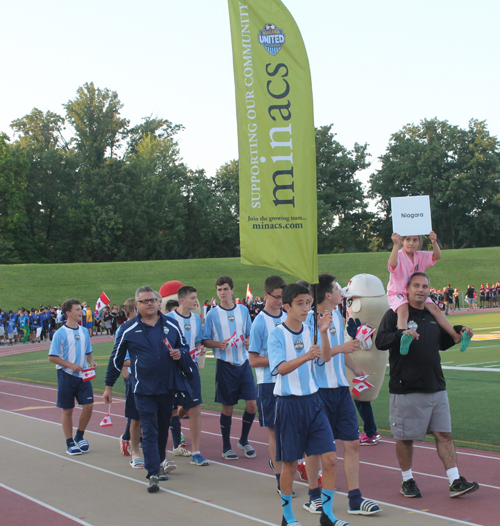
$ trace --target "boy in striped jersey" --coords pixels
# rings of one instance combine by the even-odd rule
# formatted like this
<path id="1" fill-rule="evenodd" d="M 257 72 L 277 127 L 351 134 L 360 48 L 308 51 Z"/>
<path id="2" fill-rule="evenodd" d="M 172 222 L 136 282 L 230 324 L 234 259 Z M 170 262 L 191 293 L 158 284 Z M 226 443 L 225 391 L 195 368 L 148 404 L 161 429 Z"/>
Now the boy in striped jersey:
<path id="1" fill-rule="evenodd" d="M 265 280 L 264 289 L 265 307 L 254 319 L 250 333 L 249 360 L 250 366 L 255 368 L 257 383 L 257 404 L 259 411 L 259 426 L 268 428 L 269 436 L 270 465 L 276 475 L 278 492 L 280 488 L 281 462 L 276 462 L 276 441 L 274 428 L 275 408 L 276 399 L 273 392 L 276 377 L 271 375 L 268 354 L 268 334 L 286 320 L 287 315 L 282 309 L 282 297 L 283 289 L 286 285 L 284 280 L 279 276 L 270 276 Z"/>
<path id="2" fill-rule="evenodd" d="M 182 286 L 178 291 L 179 307 L 169 312 L 166 316 L 175 319 L 179 325 L 186 341 L 195 363 L 199 360 L 196 354 L 201 349 L 202 333 L 201 317 L 193 312 L 198 306 L 197 292 L 195 288 L 190 286 Z M 210 464 L 200 453 L 201 424 L 201 405 L 202 401 L 201 392 L 201 381 L 198 366 L 193 372 L 193 378 L 189 380 L 193 391 L 193 397 L 182 397 L 179 401 L 181 407 L 178 418 L 183 418 L 189 411 L 189 420 L 191 435 L 191 439 L 193 451 L 191 455 L 190 463 L 199 466 L 205 466 Z M 200 354 L 205 354 L 206 351 L 201 351 Z"/>
<path id="3" fill-rule="evenodd" d="M 242 432 L 238 443 L 238 447 L 248 459 L 256 457 L 256 451 L 248 444 L 248 437 L 257 409 L 255 384 L 251 368 L 248 361 L 248 338 L 250 333 L 251 323 L 250 315 L 247 307 L 243 305 L 238 305 L 233 301 L 234 287 L 232 279 L 228 276 L 222 276 L 216 280 L 216 290 L 221 303 L 210 310 L 207 315 L 203 329 L 203 345 L 214 350 L 216 361 L 216 390 L 215 401 L 222 404 L 222 410 L 220 420 L 221 432 L 223 440 L 222 458 L 229 460 L 238 460 L 238 455 L 231 449 L 230 436 L 233 408 L 241 398 L 246 401 L 246 409 L 242 419 Z"/>
<path id="4" fill-rule="evenodd" d="M 92 414 L 94 401 L 91 381 L 84 382 L 81 376 L 82 371 L 88 367 L 97 368 L 97 364 L 94 359 L 88 330 L 80 325 L 83 313 L 80 300 L 74 299 L 67 299 L 62 306 L 62 311 L 67 319 L 66 324 L 55 332 L 49 351 L 49 361 L 56 364 L 58 379 L 58 390 L 57 407 L 62 408 L 62 425 L 67 445 L 67 454 L 72 455 L 78 455 L 89 451 L 89 445 L 83 436 Z M 82 409 L 76 434 L 73 440 L 73 412 L 75 397 Z"/>
<path id="5" fill-rule="evenodd" d="M 341 314 L 337 307 L 341 303 L 342 295 L 340 288 L 335 281 L 335 276 L 328 274 L 321 274 L 317 290 L 318 313 L 331 313 L 332 321 L 325 334 L 318 334 L 318 342 L 327 340 L 331 358 L 324 366 L 314 365 L 319 388 L 319 395 L 323 401 L 330 425 L 335 439 L 342 440 L 344 447 L 344 468 L 347 481 L 349 505 L 348 513 L 360 515 L 372 515 L 382 511 L 374 501 L 363 498 L 359 488 L 359 429 L 355 406 L 350 394 L 349 383 L 345 374 L 346 365 L 357 377 L 366 374 L 356 364 L 350 354 L 359 348 L 359 341 L 354 339 L 344 343 L 344 334 Z M 319 459 L 317 458 L 307 459 L 306 468 L 309 484 L 309 501 L 303 507 L 312 513 L 321 513 L 320 490 L 317 486 L 319 467 Z M 314 313 L 310 313 L 307 322 L 314 332 Z"/>
<path id="6" fill-rule="evenodd" d="M 320 526 L 344 526 L 348 524 L 336 518 L 333 514 L 332 505 L 336 476 L 336 448 L 331 428 L 319 394 L 315 368 L 312 362 L 317 362 L 319 366 L 324 366 L 326 361 L 330 360 L 330 348 L 328 344 L 327 332 L 331 323 L 331 313 L 327 312 L 318 320 L 319 329 L 324 338 L 321 346 L 314 344 L 313 334 L 306 321 L 312 302 L 308 288 L 295 282 L 283 289 L 283 304 L 287 314 L 287 320 L 270 333 L 268 341 L 268 350 L 271 373 L 277 377 L 273 394 L 277 395 L 275 428 L 277 453 L 275 458 L 282 461 L 281 494 L 283 513 L 282 526 L 301 526 L 295 519 L 292 509 L 292 487 L 298 459 L 306 453 L 310 459 L 320 455 L 323 466 L 322 510 Z"/>

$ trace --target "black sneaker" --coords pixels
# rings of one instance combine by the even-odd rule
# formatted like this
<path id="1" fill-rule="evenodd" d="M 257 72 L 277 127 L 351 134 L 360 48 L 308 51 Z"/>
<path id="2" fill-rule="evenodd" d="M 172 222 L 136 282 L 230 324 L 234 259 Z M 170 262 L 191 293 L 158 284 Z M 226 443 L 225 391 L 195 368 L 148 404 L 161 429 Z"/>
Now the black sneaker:
<path id="1" fill-rule="evenodd" d="M 168 476 L 165 470 L 163 464 L 162 466 L 161 464 L 160 469 L 158 476 L 158 480 L 161 481 L 166 481 L 168 480 Z"/>
<path id="2" fill-rule="evenodd" d="M 450 497 L 457 497 L 469 492 L 473 492 L 479 489 L 479 484 L 476 482 L 468 482 L 462 475 L 460 478 L 455 480 L 450 486 Z"/>
<path id="3" fill-rule="evenodd" d="M 147 489 L 148 492 L 151 493 L 158 492 L 159 490 L 159 480 L 158 476 L 150 476 L 149 481 L 149 485 Z"/>
<path id="4" fill-rule="evenodd" d="M 402 494 L 406 497 L 411 498 L 418 498 L 422 497 L 421 493 L 419 489 L 416 484 L 415 480 L 413 478 L 406 481 L 403 481 L 402 484 L 400 492 Z"/>

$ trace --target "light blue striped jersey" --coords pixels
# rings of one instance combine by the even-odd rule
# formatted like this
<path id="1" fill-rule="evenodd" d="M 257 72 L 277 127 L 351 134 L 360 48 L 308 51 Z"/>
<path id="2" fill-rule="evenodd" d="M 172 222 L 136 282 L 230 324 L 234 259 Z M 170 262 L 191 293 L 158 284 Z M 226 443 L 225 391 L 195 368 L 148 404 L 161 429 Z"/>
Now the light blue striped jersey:
<path id="1" fill-rule="evenodd" d="M 249 352 L 258 354 L 261 357 L 268 357 L 267 347 L 269 333 L 286 320 L 287 316 L 286 312 L 282 311 L 280 315 L 276 317 L 271 315 L 264 310 L 262 310 L 253 321 L 250 333 L 250 341 Z M 273 376 L 269 366 L 265 367 L 256 367 L 255 369 L 257 384 L 268 383 L 276 383 L 276 376 Z"/>
<path id="2" fill-rule="evenodd" d="M 78 326 L 77 330 L 64 325 L 56 331 L 52 340 L 49 352 L 49 356 L 57 356 L 74 364 L 80 365 L 84 369 L 88 368 L 88 364 L 86 359 L 86 355 L 92 353 L 92 348 L 88 329 Z M 73 371 L 69 368 L 56 365 L 56 369 L 62 369 L 67 373 L 77 377 L 81 375 Z"/>
<path id="3" fill-rule="evenodd" d="M 200 316 L 192 312 L 188 318 L 183 316 L 175 310 L 174 310 L 166 314 L 166 316 L 175 319 L 179 325 L 183 333 L 185 339 L 189 347 L 189 350 L 192 351 L 196 348 L 196 344 L 202 342 L 202 325 Z M 197 357 L 195 361 L 199 360 Z"/>
<path id="4" fill-rule="evenodd" d="M 251 327 L 251 318 L 247 307 L 236 303 L 233 309 L 227 310 L 218 305 L 210 310 L 207 315 L 203 329 L 202 336 L 203 340 L 222 341 L 231 338 L 234 334 L 238 339 L 241 335 L 245 338 L 249 336 Z M 225 361 L 234 365 L 241 366 L 248 360 L 248 353 L 245 348 L 244 343 L 241 339 L 233 346 L 228 346 L 225 351 L 218 348 L 213 349 L 215 358 Z"/>
<path id="5" fill-rule="evenodd" d="M 313 362 L 310 360 L 287 375 L 282 375 L 278 373 L 278 366 L 285 361 L 290 361 L 308 352 L 313 343 L 312 332 L 307 324 L 303 322 L 302 329 L 299 333 L 294 333 L 284 325 L 277 326 L 269 335 L 268 342 L 268 351 L 271 373 L 277 377 L 273 393 L 277 396 L 304 396 L 317 392 L 318 388 Z"/>
<path id="6" fill-rule="evenodd" d="M 343 352 L 333 356 L 333 357 L 323 365 L 315 364 L 316 376 L 320 388 L 335 388 L 343 386 L 349 386 L 345 372 L 345 360 Z M 330 347 L 344 344 L 344 336 L 342 318 L 340 311 L 335 308 L 332 312 L 332 322 L 328 331 L 328 335 Z M 311 311 L 308 316 L 306 322 L 310 327 L 312 334 L 314 330 L 314 315 Z M 321 346 L 321 335 L 317 329 L 317 343 Z"/>

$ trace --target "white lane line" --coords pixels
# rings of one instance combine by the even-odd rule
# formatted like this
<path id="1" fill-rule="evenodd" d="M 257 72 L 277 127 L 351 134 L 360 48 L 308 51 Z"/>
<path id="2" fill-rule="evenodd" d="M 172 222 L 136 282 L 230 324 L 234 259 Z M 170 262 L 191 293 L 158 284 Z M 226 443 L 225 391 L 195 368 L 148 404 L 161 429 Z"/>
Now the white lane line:
<path id="1" fill-rule="evenodd" d="M 454 366 L 442 366 L 442 369 L 447 370 L 456 370 L 473 371 L 477 371 L 500 372 L 500 368 L 496 368 L 486 369 L 482 367 L 474 367 Z"/>
<path id="2" fill-rule="evenodd" d="M 464 364 L 459 364 L 458 367 L 464 367 L 480 365 L 491 364 L 497 364 L 500 362 L 497 360 L 494 361 L 480 362 L 479 362 Z M 445 363 L 444 361 L 443 363 Z"/>
<path id="3" fill-rule="evenodd" d="M 79 461 L 75 459 L 60 455 L 56 453 L 22 442 L 0 435 L 0 438 L 31 449 L 62 459 L 67 462 L 71 462 L 112 476 L 121 478 L 125 480 L 147 486 L 148 482 L 141 481 L 125 475 Z M 243 513 L 208 502 L 199 499 L 195 497 L 184 494 L 160 487 L 161 491 L 204 505 L 208 507 L 217 509 L 224 512 L 234 515 L 262 524 L 269 526 L 279 526 L 275 523 L 272 523 Z"/>
<path id="4" fill-rule="evenodd" d="M 74 521 L 75 522 L 84 526 L 93 526 L 93 525 L 76 517 L 65 512 L 50 505 L 17 490 L 4 484 L 0 483 L 0 487 L 1 487 L 11 492 L 21 496 L 44 507 L 61 515 Z"/>

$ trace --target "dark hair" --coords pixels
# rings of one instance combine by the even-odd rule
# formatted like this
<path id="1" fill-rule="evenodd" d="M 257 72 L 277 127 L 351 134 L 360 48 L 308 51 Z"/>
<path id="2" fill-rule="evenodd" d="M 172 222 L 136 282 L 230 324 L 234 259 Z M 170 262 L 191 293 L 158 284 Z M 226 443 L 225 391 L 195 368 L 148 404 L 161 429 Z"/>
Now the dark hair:
<path id="1" fill-rule="evenodd" d="M 283 289 L 286 285 L 285 281 L 281 277 L 276 275 L 273 275 L 268 277 L 265 281 L 264 287 L 264 291 L 269 294 L 270 294 L 275 290 L 280 288 Z"/>
<path id="2" fill-rule="evenodd" d="M 421 272 L 414 272 L 409 278 L 407 284 L 408 287 L 411 284 L 412 280 L 415 276 L 421 276 L 426 278 L 429 284 L 430 284 L 430 282 L 429 278 L 425 273 Z"/>
<path id="3" fill-rule="evenodd" d="M 230 288 L 230 289 L 234 289 L 234 287 L 233 280 L 228 276 L 220 276 L 216 281 L 216 287 L 219 286 L 223 286 L 221 285 L 228 284 Z"/>
<path id="4" fill-rule="evenodd" d="M 189 294 L 198 292 L 197 291 L 197 289 L 191 286 L 184 286 L 180 287 L 177 293 L 179 299 L 187 297 Z"/>
<path id="5" fill-rule="evenodd" d="M 71 311 L 73 307 L 73 305 L 81 305 L 81 304 L 80 300 L 76 299 L 72 298 L 74 299 L 68 299 L 63 302 L 61 309 L 64 315 L 66 315 L 66 313 Z"/>
<path id="6" fill-rule="evenodd" d="M 309 294 L 312 295 L 312 288 L 311 284 L 304 280 L 298 280 L 296 283 L 301 285 L 305 287 L 309 290 Z"/>
<path id="7" fill-rule="evenodd" d="M 297 296 L 305 294 L 310 295 L 309 289 L 303 285 L 298 283 L 293 283 L 286 286 L 283 290 L 283 304 L 287 304 L 292 305 L 293 301 Z"/>
<path id="8" fill-rule="evenodd" d="M 333 284 L 335 281 L 336 277 L 330 274 L 326 273 L 319 276 L 319 282 L 317 286 L 317 303 L 320 304 L 325 300 L 325 294 L 333 292 Z"/>
<path id="9" fill-rule="evenodd" d="M 174 299 L 171 299 L 167 301 L 165 306 L 166 312 L 169 312 L 173 310 L 174 308 L 179 307 L 179 303 L 178 301 Z"/>

